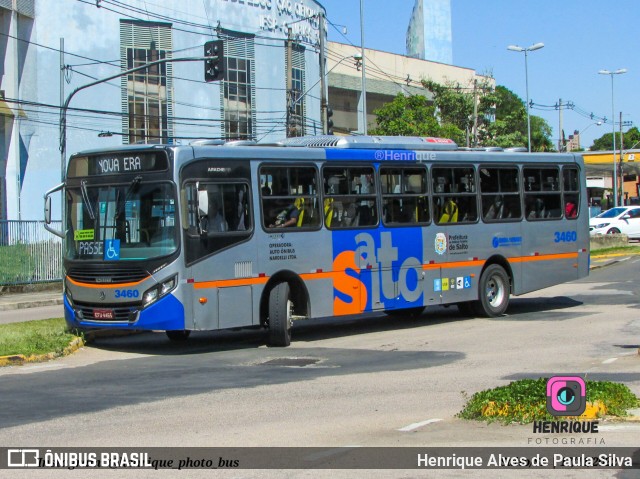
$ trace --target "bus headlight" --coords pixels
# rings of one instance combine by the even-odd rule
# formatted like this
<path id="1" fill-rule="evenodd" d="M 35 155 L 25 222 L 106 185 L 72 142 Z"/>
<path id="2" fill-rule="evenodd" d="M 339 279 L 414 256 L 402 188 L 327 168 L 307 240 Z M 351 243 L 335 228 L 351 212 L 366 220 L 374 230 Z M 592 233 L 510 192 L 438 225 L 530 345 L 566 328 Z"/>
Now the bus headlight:
<path id="1" fill-rule="evenodd" d="M 170 292 L 176 287 L 177 283 L 177 275 L 174 276 L 165 281 L 154 286 L 145 292 L 142 299 L 143 307 L 145 307 L 151 304 L 164 296 Z"/>

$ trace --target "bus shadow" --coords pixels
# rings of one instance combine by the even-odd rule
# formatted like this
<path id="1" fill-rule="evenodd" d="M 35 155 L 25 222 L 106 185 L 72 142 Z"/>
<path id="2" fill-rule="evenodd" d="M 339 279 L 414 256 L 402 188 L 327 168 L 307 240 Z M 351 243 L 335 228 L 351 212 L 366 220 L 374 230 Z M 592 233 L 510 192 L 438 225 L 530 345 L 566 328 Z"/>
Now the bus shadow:
<path id="1" fill-rule="evenodd" d="M 492 319 L 500 320 L 515 321 L 534 321 L 547 320 L 570 319 L 573 315 L 562 310 L 583 306 L 584 302 L 565 296 L 557 296 L 555 297 L 533 298 L 512 298 L 505 316 Z M 579 314 L 583 315 L 584 311 Z"/>
<path id="2" fill-rule="evenodd" d="M 102 350 L 147 355 L 185 355 L 238 350 L 244 350 L 267 347 L 267 331 L 262 328 L 239 328 L 235 330 L 211 331 L 194 331 L 186 341 L 176 342 L 168 340 L 164 332 L 144 332 L 122 336 L 104 337 L 95 337 L 86 346 Z M 456 321 L 473 319 L 460 316 L 456 307 L 438 307 L 428 308 L 420 317 L 392 317 L 382 313 L 373 313 L 365 315 L 312 319 L 294 322 L 292 333 L 292 343 L 310 341 L 315 341 L 389 331 L 416 328 Z"/>
<path id="3" fill-rule="evenodd" d="M 147 332 L 122 336 L 93 338 L 87 346 L 102 350 L 151 355 L 185 355 L 238 350 L 246 350 L 267 347 L 267 331 L 262 328 L 242 328 L 234 330 L 214 331 L 194 331 L 188 340 L 180 342 L 170 341 L 163 332 Z M 462 315 L 454 304 L 447 306 L 434 306 L 427 308 L 423 314 L 417 317 L 403 316 L 389 316 L 383 313 L 304 320 L 293 323 L 292 342 L 309 342 L 397 330 L 422 328 L 451 322 L 468 321 L 478 318 Z M 506 315 L 490 319 L 498 321 L 533 321 L 568 319 L 574 316 L 564 310 L 582 305 L 582 302 L 563 296 L 549 298 L 512 298 Z"/>

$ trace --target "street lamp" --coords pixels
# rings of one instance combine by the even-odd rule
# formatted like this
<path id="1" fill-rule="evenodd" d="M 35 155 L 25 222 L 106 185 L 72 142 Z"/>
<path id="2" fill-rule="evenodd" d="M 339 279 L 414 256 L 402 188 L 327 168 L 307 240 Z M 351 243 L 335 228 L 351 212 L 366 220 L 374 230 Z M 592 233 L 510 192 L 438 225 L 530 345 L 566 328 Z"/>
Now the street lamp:
<path id="1" fill-rule="evenodd" d="M 525 56 L 525 71 L 526 93 L 527 117 L 528 143 L 528 151 L 531 152 L 531 137 L 530 110 L 529 100 L 528 83 L 528 67 L 527 62 L 528 52 L 533 51 L 540 49 L 544 47 L 544 43 L 539 42 L 535 44 L 528 47 L 523 47 L 512 45 L 510 45 L 506 48 L 511 51 L 524 52 Z"/>
<path id="2" fill-rule="evenodd" d="M 598 73 L 605 75 L 610 75 L 611 79 L 611 92 L 612 114 L 612 126 L 613 148 L 612 152 L 613 158 L 613 183 L 614 203 L 614 207 L 618 207 L 618 188 L 617 165 L 615 157 L 616 152 L 615 135 L 615 121 L 614 98 L 614 83 L 613 81 L 614 75 L 622 74 L 627 72 L 627 68 L 624 68 L 613 71 L 605 70 L 599 70 Z"/>

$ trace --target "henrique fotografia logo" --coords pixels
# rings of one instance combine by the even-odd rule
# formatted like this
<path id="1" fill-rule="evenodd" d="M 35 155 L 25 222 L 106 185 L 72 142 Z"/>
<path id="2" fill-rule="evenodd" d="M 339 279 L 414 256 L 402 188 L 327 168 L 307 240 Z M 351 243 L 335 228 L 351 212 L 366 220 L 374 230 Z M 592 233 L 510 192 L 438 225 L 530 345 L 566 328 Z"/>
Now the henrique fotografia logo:
<path id="1" fill-rule="evenodd" d="M 586 389 L 584 380 L 578 376 L 555 376 L 548 379 L 546 390 L 546 397 L 547 411 L 554 416 L 578 416 L 584 413 L 586 406 Z"/>

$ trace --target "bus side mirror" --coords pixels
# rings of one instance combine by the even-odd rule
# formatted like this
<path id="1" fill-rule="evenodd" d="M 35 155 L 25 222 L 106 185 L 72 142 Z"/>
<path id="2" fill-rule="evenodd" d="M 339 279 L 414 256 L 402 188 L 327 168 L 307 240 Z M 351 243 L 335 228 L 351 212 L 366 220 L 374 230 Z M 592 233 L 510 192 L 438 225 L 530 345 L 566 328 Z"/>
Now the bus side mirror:
<path id="1" fill-rule="evenodd" d="M 51 223 L 51 194 L 61 190 L 64 188 L 64 183 L 62 183 L 50 190 L 45 193 L 44 198 L 45 203 L 44 208 L 44 228 L 48 231 L 57 236 L 64 239 L 64 233 L 49 226 Z"/>
<path id="2" fill-rule="evenodd" d="M 44 220 L 46 224 L 50 224 L 51 222 L 51 198 L 52 197 L 48 196 L 45 198 L 44 215 Z"/>

